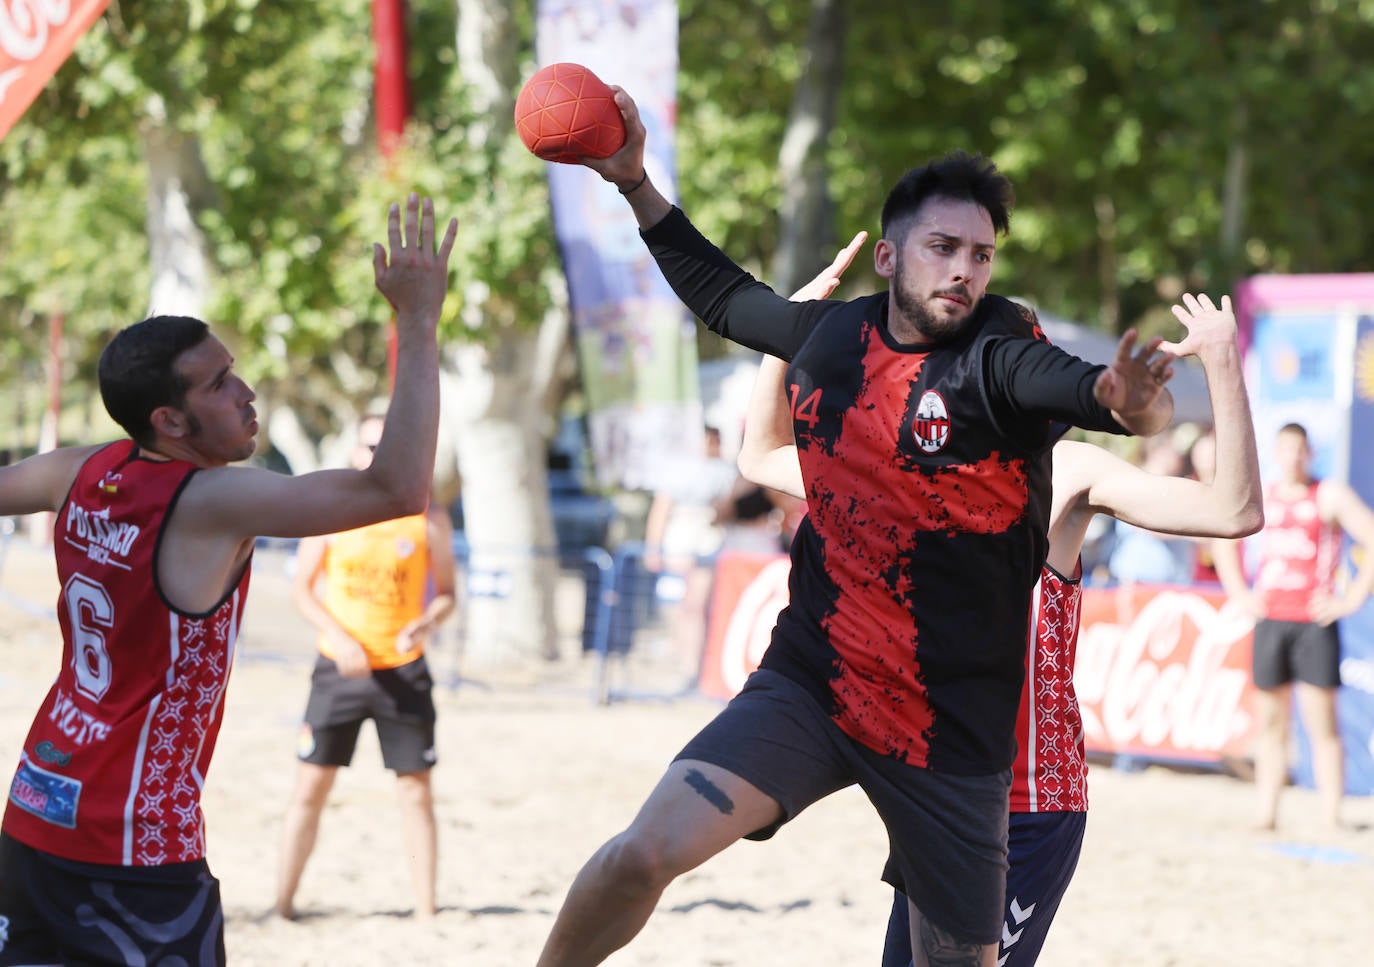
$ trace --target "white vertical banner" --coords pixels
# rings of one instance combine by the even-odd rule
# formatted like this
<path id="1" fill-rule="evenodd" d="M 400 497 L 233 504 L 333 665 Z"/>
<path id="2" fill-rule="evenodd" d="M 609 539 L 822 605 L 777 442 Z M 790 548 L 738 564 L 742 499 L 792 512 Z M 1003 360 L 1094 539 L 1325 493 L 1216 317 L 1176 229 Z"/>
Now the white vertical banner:
<path id="1" fill-rule="evenodd" d="M 599 484 L 650 490 L 657 485 L 655 470 L 673 462 L 667 458 L 701 449 L 702 414 L 697 368 L 695 324 L 668 286 L 640 238 L 632 212 L 613 186 L 582 165 L 548 164 L 554 225 L 568 280 L 575 344 L 588 406 L 591 445 Z M 645 165 L 656 186 L 669 198 L 676 198 L 674 175 L 678 13 L 675 0 L 538 0 L 537 53 L 540 68 L 557 62 L 581 63 L 607 84 L 623 87 L 634 99 L 648 134 Z"/>

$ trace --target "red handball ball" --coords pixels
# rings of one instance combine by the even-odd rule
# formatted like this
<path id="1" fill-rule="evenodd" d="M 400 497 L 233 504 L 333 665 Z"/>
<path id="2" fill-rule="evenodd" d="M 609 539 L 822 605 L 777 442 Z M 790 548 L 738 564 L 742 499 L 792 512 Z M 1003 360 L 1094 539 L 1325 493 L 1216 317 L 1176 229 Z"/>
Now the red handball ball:
<path id="1" fill-rule="evenodd" d="M 626 140 L 625 128 L 611 89 L 586 67 L 567 62 L 551 64 L 537 71 L 522 88 L 515 103 L 514 118 L 520 139 L 533 154 L 547 161 L 577 164 L 580 157 L 605 158 L 617 152 Z"/>

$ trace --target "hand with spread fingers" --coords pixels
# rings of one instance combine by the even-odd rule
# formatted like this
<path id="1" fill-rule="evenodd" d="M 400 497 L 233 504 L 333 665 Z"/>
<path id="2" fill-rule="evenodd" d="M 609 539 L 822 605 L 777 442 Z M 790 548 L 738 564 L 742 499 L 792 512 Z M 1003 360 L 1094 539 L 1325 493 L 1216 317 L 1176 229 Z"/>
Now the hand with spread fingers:
<path id="1" fill-rule="evenodd" d="M 434 200 L 411 193 L 407 201 L 404 216 L 404 237 L 402 233 L 402 218 L 399 205 L 393 204 L 388 211 L 388 249 L 374 242 L 373 264 L 376 286 L 396 311 L 398 326 L 411 321 L 433 325 L 437 323 L 447 290 L 449 258 L 456 238 L 457 220 L 450 218 L 444 238 L 436 247 Z"/>
<path id="2" fill-rule="evenodd" d="M 1171 352 L 1159 352 L 1163 337 L 1153 337 L 1137 348 L 1138 334 L 1132 328 L 1121 337 L 1115 359 L 1098 377 L 1094 385 L 1094 396 L 1100 404 L 1111 409 L 1122 426 L 1138 435 L 1149 436 L 1165 428 L 1172 417 L 1174 401 L 1164 386 L 1173 375 L 1172 364 L 1175 358 Z"/>

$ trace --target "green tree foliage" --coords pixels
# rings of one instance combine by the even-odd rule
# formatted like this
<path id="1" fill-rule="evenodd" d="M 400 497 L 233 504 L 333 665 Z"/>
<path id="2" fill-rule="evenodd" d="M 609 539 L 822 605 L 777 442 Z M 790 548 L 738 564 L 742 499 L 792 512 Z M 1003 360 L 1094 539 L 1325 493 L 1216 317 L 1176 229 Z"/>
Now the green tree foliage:
<path id="1" fill-rule="evenodd" d="M 116 1 L 0 147 L 0 338 L 6 361 L 37 357 L 44 328 L 27 321 L 61 309 L 80 353 L 93 353 L 110 329 L 140 317 L 148 281 L 140 128 L 163 123 L 197 138 L 216 192 L 197 213 L 219 275 L 215 320 L 241 333 L 240 358 L 249 374 L 290 391 L 341 354 L 381 379 L 386 308 L 372 290 L 368 246 L 381 233 L 383 205 L 411 187 L 434 194 L 461 223 L 448 337 L 482 337 L 494 327 L 536 323 L 550 304 L 545 274 L 558 268 L 541 167 L 504 128 L 474 149 L 475 117 L 455 52 L 453 0 L 409 2 L 415 123 L 401 155 L 388 166 L 378 159 L 372 130 L 370 0 L 303 5 L 236 0 Z M 1146 319 L 1185 287 L 1221 292 L 1246 273 L 1368 270 L 1374 245 L 1370 224 L 1374 79 L 1365 62 L 1374 44 L 1374 5 L 1366 0 L 1052 0 L 988 3 L 909 6 L 885 2 L 848 5 L 844 89 L 827 149 L 839 234 L 875 230 L 883 193 L 909 166 L 958 145 L 990 154 L 1015 180 L 1020 201 L 998 270 L 999 290 L 1032 298 L 1051 311 L 1118 328 Z M 721 246 L 762 275 L 779 241 L 777 157 L 796 81 L 805 69 L 809 0 L 680 0 L 679 183 L 684 206 Z M 526 75 L 532 71 L 532 3 L 518 5 Z M 463 299 L 484 292 L 485 312 L 464 314 Z"/>

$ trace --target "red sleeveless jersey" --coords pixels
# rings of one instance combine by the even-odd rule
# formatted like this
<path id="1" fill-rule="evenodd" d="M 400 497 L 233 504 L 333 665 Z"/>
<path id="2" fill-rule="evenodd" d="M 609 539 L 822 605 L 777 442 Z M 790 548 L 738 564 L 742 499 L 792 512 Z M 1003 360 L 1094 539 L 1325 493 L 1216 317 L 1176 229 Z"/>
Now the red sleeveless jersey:
<path id="1" fill-rule="evenodd" d="M 1073 685 L 1073 673 L 1080 622 L 1081 586 L 1081 562 L 1070 580 L 1045 565 L 1033 598 L 1033 630 L 1028 643 L 1026 677 L 1016 724 L 1017 750 L 1010 796 L 1010 812 L 1082 812 L 1087 810 L 1087 770 L 1082 722 Z"/>
<path id="2" fill-rule="evenodd" d="M 1255 579 L 1255 590 L 1263 596 L 1266 618 L 1280 621 L 1311 622 L 1310 602 L 1317 593 L 1332 594 L 1339 556 L 1342 535 L 1337 527 L 1321 519 L 1317 498 L 1319 483 L 1313 482 L 1296 498 L 1281 497 L 1277 486 L 1266 489 L 1264 505 L 1265 523 L 1260 540 L 1261 551 Z"/>
<path id="3" fill-rule="evenodd" d="M 203 615 L 181 613 L 166 603 L 155 577 L 162 528 L 196 467 L 182 461 L 160 462 L 139 457 L 131 440 L 98 450 L 82 467 L 56 521 L 53 543 L 61 589 L 57 610 L 64 640 L 62 667 L 29 732 L 11 788 L 3 824 L 4 832 L 36 849 L 75 861 L 149 867 L 201 859 L 206 851 L 200 793 L 223 717 L 223 699 L 249 581 L 250 565 L 218 606 Z"/>

